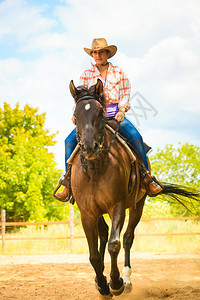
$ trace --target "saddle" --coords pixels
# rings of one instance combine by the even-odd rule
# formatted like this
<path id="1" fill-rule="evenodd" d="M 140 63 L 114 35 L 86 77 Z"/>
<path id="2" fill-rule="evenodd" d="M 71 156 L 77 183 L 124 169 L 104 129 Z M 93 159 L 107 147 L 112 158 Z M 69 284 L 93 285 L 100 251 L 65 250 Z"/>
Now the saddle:
<path id="1" fill-rule="evenodd" d="M 118 125 L 118 124 L 114 118 L 106 118 L 106 123 L 114 130 L 116 130 Z M 125 141 L 125 142 L 133 152 L 134 154 L 136 151 L 136 149 L 127 141 L 125 137 L 123 137 L 118 131 L 118 137 L 119 135 L 121 139 Z M 147 155 L 148 154 L 152 151 L 152 148 L 148 145 L 145 143 L 144 144 L 145 149 Z"/>

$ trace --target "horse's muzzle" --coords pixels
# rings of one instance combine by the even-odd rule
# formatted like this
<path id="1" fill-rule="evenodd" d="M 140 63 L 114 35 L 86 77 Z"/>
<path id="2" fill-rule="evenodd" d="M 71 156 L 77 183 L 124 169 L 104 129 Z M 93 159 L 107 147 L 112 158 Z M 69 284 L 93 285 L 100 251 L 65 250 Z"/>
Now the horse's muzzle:
<path id="1" fill-rule="evenodd" d="M 101 148 L 100 144 L 99 144 L 96 142 L 93 143 L 88 145 L 82 144 L 81 147 L 82 153 L 87 160 L 93 160 L 97 158 L 100 153 Z"/>

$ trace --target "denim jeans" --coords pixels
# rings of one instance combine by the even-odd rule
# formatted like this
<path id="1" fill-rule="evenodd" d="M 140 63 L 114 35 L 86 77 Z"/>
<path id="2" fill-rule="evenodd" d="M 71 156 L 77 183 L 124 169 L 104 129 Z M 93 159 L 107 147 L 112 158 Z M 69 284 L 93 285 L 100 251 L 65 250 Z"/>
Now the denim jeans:
<path id="1" fill-rule="evenodd" d="M 124 120 L 120 125 L 120 134 L 125 137 L 128 141 L 130 143 L 134 146 L 141 158 L 147 170 L 149 170 L 147 158 L 145 149 L 142 137 L 138 131 L 132 123 L 126 118 L 124 118 Z M 68 166 L 67 162 L 77 144 L 76 135 L 76 127 L 68 136 L 65 140 L 65 161 L 66 171 Z"/>
<path id="2" fill-rule="evenodd" d="M 67 161 L 71 155 L 77 144 L 76 135 L 76 129 L 75 127 L 67 137 L 65 140 L 65 165 L 66 171 L 68 165 Z"/>
<path id="3" fill-rule="evenodd" d="M 143 141 L 142 137 L 138 131 L 132 123 L 126 118 L 124 118 L 124 120 L 120 125 L 120 134 L 125 137 L 130 144 L 134 147 L 140 156 L 147 170 L 149 170 L 148 162 L 146 152 Z"/>

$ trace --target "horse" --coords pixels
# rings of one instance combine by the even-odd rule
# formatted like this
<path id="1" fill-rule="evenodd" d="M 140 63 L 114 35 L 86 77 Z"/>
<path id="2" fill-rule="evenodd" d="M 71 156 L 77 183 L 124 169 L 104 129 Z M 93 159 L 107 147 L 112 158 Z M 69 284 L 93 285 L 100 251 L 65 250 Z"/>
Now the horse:
<path id="1" fill-rule="evenodd" d="M 80 149 L 73 159 L 71 170 L 71 190 L 80 212 L 82 225 L 87 239 L 89 250 L 89 260 L 96 274 L 95 281 L 96 288 L 103 297 L 110 298 L 114 295 L 120 295 L 123 291 L 125 286 L 131 292 L 131 277 L 130 251 L 134 238 L 134 230 L 141 218 L 145 200 L 147 195 L 145 191 L 137 190 L 138 182 L 138 176 L 136 168 L 130 161 L 130 157 L 124 145 L 116 139 L 116 134 L 113 134 L 105 125 L 105 120 L 104 113 L 106 109 L 106 103 L 101 80 L 99 78 L 96 84 L 89 88 L 81 87 L 75 87 L 73 81 L 70 82 L 70 92 L 75 101 L 75 109 L 74 114 L 76 122 L 77 134 Z M 164 184 L 161 194 L 168 194 L 175 198 L 179 195 L 191 198 L 197 198 L 199 194 L 171 184 Z M 126 209 L 129 209 L 129 219 L 127 228 L 123 237 L 123 246 L 125 253 L 125 258 L 123 272 L 123 279 L 120 275 L 117 260 L 120 249 L 120 235 L 124 222 Z M 109 284 L 104 274 L 104 256 L 107 242 L 111 261 L 110 279 Z M 111 220 L 111 228 L 110 237 L 108 234 L 108 226 L 103 216 L 104 214 L 108 214 Z M 131 188 L 130 187 L 130 175 L 131 173 Z"/>

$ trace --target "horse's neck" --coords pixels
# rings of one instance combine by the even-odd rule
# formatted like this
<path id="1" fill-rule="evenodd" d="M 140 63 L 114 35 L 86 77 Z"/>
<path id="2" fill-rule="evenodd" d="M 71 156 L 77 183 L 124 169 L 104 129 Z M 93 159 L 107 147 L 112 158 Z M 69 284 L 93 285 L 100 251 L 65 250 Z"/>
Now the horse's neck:
<path id="1" fill-rule="evenodd" d="M 97 158 L 94 160 L 88 160 L 87 163 L 87 171 L 88 171 L 90 175 L 97 175 L 101 173 L 105 172 L 108 167 L 110 162 L 109 155 L 110 149 L 109 151 L 105 150 L 107 151 L 102 151 L 98 158 Z M 112 133 L 107 130 L 105 132 L 104 144 L 104 148 L 107 149 L 109 146 L 112 140 Z"/>

